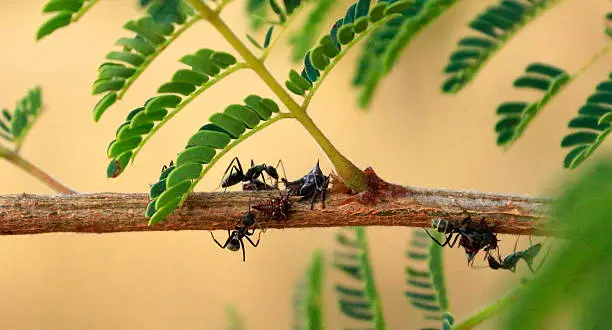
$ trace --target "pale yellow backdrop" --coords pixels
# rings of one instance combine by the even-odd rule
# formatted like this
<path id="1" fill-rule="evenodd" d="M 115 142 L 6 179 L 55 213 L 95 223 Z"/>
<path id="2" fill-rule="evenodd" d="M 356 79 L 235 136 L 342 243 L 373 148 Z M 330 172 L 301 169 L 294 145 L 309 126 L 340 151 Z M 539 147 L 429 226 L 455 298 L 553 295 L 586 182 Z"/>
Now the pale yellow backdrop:
<path id="1" fill-rule="evenodd" d="M 494 145 L 494 110 L 501 101 L 535 98 L 534 94 L 514 91 L 510 83 L 532 61 L 546 61 L 573 72 L 609 41 L 602 32 L 604 13 L 612 10 L 611 0 L 566 0 L 534 22 L 498 53 L 467 89 L 455 96 L 440 95 L 439 86 L 444 79 L 441 72 L 458 39 L 469 32 L 465 25 L 475 14 L 494 1 L 463 0 L 414 40 L 380 90 L 369 113 L 356 109 L 356 93 L 349 85 L 357 52 L 352 52 L 327 80 L 314 100 L 310 112 L 318 125 L 341 150 L 360 167 L 373 166 L 380 175 L 393 182 L 421 186 L 457 188 L 539 195 L 547 194 L 568 175 L 560 166 L 564 153 L 558 146 L 568 122 L 596 85 L 610 72 L 611 54 L 603 58 L 547 106 L 519 143 L 505 153 Z M 291 321 L 291 289 L 306 265 L 311 251 L 317 247 L 329 252 L 334 246 L 334 229 L 267 231 L 259 248 L 247 250 L 247 263 L 242 263 L 239 255 L 217 249 L 206 232 L 179 232 L 94 235 L 54 234 L 0 238 L 0 329 L 223 329 L 227 304 L 235 304 L 250 329 L 287 329 Z M 142 104 L 179 66 L 178 57 L 204 47 L 228 50 L 228 46 L 205 22 L 196 26 L 170 47 L 134 85 L 125 99 L 110 109 L 98 125 L 92 122 L 91 110 L 98 98 L 90 95 L 97 68 L 116 39 L 127 34 L 121 27 L 125 21 L 137 17 L 136 0 L 102 0 L 80 22 L 36 44 L 34 34 L 42 20 L 40 0 L 0 0 L 0 105 L 12 106 L 29 86 L 42 85 L 47 112 L 34 128 L 23 149 L 23 155 L 79 191 L 144 192 L 157 176 L 161 165 L 176 156 L 189 136 L 212 114 L 250 94 L 271 95 L 251 72 L 239 72 L 200 97 L 146 145 L 135 164 L 116 180 L 106 179 L 106 147 L 128 111 Z M 409 228 L 372 228 L 368 230 L 376 279 L 390 329 L 416 329 L 422 320 L 403 296 Z M 326 171 L 331 165 L 314 141 L 295 123 L 286 121 L 262 132 L 234 150 L 231 155 L 272 163 L 282 157 L 290 178 L 304 174 L 319 157 Z M 468 269 L 461 249 L 446 252 L 452 313 L 459 319 L 518 282 L 518 276 L 481 269 Z M 0 161 L 0 193 L 50 193 L 49 189 L 4 161 Z M 330 330 L 354 325 L 338 312 L 332 287 L 338 275 L 328 270 L 326 286 L 327 318 Z M 290 67 L 288 49 L 285 43 L 271 55 L 268 65 L 283 82 Z M 225 18 L 244 36 L 241 0 L 229 6 Z M 224 166 L 215 167 L 198 189 L 209 190 L 218 185 Z M 501 250 L 510 251 L 513 239 L 508 239 Z M 494 322 L 482 328 L 495 329 Z"/>

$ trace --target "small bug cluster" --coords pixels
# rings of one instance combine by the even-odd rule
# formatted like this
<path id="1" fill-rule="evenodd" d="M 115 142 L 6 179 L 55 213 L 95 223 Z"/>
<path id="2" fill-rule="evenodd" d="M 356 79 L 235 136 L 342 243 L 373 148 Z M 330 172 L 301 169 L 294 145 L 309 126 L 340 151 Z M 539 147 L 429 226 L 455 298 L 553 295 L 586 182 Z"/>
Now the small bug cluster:
<path id="1" fill-rule="evenodd" d="M 256 165 L 251 159 L 251 165 L 245 172 L 239 159 L 235 157 L 227 168 L 223 176 L 221 187 L 226 188 L 242 183 L 243 190 L 259 191 L 264 190 L 279 190 L 279 197 L 270 198 L 252 206 L 249 200 L 249 210 L 243 214 L 241 219 L 237 221 L 232 231 L 228 226 L 227 232 L 228 237 L 224 244 L 217 241 L 211 231 L 214 242 L 223 249 L 227 248 L 232 251 L 242 250 L 243 256 L 243 261 L 246 261 L 244 238 L 253 246 L 257 247 L 259 243 L 261 232 L 265 232 L 257 220 L 257 214 L 250 209 L 256 210 L 267 220 L 288 220 L 292 205 L 290 196 L 301 196 L 300 201 L 310 199 L 312 211 L 316 200 L 320 197 L 323 209 L 327 190 L 330 180 L 330 176 L 324 176 L 318 162 L 311 171 L 298 180 L 288 181 L 286 177 L 280 178 L 277 170 L 278 166 L 282 166 L 284 175 L 284 166 L 280 159 L 275 168 L 265 164 Z M 261 230 L 256 243 L 251 239 L 257 227 Z M 285 189 L 285 195 L 278 187 L 279 178 L 283 182 Z M 274 180 L 268 184 L 266 176 Z"/>
<path id="2" fill-rule="evenodd" d="M 489 267 L 494 270 L 503 269 L 515 272 L 517 264 L 520 260 L 524 260 L 533 273 L 533 261 L 542 248 L 542 243 L 534 244 L 522 251 L 516 251 L 516 244 L 515 242 L 514 252 L 506 256 L 502 259 L 499 253 L 499 249 L 497 236 L 485 222 L 483 217 L 477 227 L 471 227 L 472 222 L 471 215 L 468 214 L 458 227 L 447 221 L 439 218 L 432 220 L 432 227 L 438 231 L 445 234 L 445 239 L 443 243 L 440 242 L 429 233 L 429 231 L 425 230 L 429 236 L 434 242 L 443 247 L 445 246 L 454 247 L 459 242 L 458 246 L 464 248 L 467 258 L 468 265 L 472 267 L 476 254 L 483 249 Z M 492 255 L 492 251 L 497 251 L 497 258 Z"/>

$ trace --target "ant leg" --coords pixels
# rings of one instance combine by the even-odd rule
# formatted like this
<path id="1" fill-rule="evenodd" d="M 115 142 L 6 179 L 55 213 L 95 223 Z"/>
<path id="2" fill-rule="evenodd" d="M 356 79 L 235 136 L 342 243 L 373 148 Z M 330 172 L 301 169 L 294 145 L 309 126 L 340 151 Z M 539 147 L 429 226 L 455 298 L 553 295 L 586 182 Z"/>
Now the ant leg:
<path id="1" fill-rule="evenodd" d="M 247 236 L 244 237 L 250 242 L 252 246 L 257 247 L 259 245 L 261 233 L 260 233 L 258 237 L 257 242 L 255 243 Z"/>
<path id="2" fill-rule="evenodd" d="M 283 171 L 283 176 L 285 179 L 286 180 L 287 178 L 285 170 L 284 165 L 281 159 L 280 158 L 275 168 L 276 169 L 280 165 Z"/>
<path id="3" fill-rule="evenodd" d="M 457 234 L 455 237 L 454 241 L 452 243 L 448 244 L 450 248 L 453 248 L 457 242 L 457 241 L 461 235 Z M 449 240 L 450 242 L 450 240 L 452 236 L 452 232 L 449 236 L 448 242 Z"/>
<path id="4" fill-rule="evenodd" d="M 439 241 L 430 234 L 427 229 L 423 228 L 426 232 L 429 237 L 436 243 L 440 246 L 443 247 L 447 245 L 448 243 L 448 239 L 446 240 L 444 244 L 439 242 Z"/>
<path id="5" fill-rule="evenodd" d="M 325 202 L 327 190 L 330 180 L 330 176 L 328 175 L 325 180 L 322 187 L 321 198 L 322 207 L 324 210 L 325 206 Z"/>
<path id="6" fill-rule="evenodd" d="M 243 262 L 247 261 L 246 260 L 245 249 L 244 244 L 242 239 L 238 240 L 240 241 L 241 248 L 242 250 L 243 258 Z"/>
<path id="7" fill-rule="evenodd" d="M 314 209 L 314 205 L 315 201 L 318 196 L 320 192 L 319 191 L 317 187 L 316 189 L 312 196 L 310 208 L 312 210 Z"/>
<path id="8" fill-rule="evenodd" d="M 214 241 L 217 245 L 223 249 L 225 249 L 228 244 L 230 240 L 230 238 L 229 236 L 225 243 L 226 244 L 221 245 L 216 239 L 213 234 L 212 231 L 210 233 Z"/>

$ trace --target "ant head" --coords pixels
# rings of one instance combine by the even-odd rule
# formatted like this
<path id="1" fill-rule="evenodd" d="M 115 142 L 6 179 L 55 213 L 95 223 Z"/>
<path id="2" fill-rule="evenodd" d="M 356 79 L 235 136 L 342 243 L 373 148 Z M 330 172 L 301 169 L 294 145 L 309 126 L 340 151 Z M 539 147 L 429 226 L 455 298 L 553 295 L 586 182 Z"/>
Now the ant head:
<path id="1" fill-rule="evenodd" d="M 240 241 L 238 237 L 233 233 L 227 246 L 227 250 L 228 249 L 232 251 L 238 251 L 240 248 Z"/>
<path id="2" fill-rule="evenodd" d="M 265 169 L 266 173 L 268 173 L 268 175 L 276 180 L 280 179 L 279 178 L 278 172 L 277 172 L 276 168 L 270 165 L 267 165 Z"/>
<path id="3" fill-rule="evenodd" d="M 431 222 L 432 227 L 435 228 L 438 232 L 447 233 L 451 231 L 452 231 L 452 225 L 446 220 L 439 218 L 433 218 Z"/>

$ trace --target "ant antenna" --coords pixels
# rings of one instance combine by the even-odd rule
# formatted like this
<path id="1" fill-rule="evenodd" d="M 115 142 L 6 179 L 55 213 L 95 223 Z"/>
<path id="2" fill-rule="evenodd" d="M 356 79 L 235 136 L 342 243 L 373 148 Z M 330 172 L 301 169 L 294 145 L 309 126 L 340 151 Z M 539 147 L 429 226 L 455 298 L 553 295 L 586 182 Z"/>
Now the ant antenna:
<path id="1" fill-rule="evenodd" d="M 275 168 L 276 169 L 280 165 L 283 171 L 283 176 L 286 180 L 287 178 L 285 170 L 284 165 L 281 159 L 280 158 Z"/>

